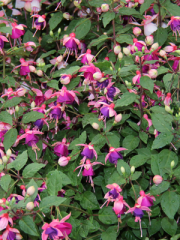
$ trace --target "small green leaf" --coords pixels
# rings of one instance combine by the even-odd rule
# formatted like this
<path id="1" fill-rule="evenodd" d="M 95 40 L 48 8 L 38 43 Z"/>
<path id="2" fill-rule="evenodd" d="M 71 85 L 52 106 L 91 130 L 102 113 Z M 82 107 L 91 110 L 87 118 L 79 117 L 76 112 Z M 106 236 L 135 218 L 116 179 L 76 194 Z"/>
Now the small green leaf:
<path id="1" fill-rule="evenodd" d="M 22 98 L 17 97 L 13 97 L 13 98 L 8 100 L 3 104 L 3 108 L 13 107 L 19 104 L 22 100 Z"/>
<path id="2" fill-rule="evenodd" d="M 12 27 L 0 27 L 0 32 L 5 33 L 7 33 L 11 35 L 12 33 Z"/>
<path id="3" fill-rule="evenodd" d="M 165 181 L 162 182 L 162 183 L 157 186 L 155 185 L 154 184 L 150 190 L 151 195 L 158 195 L 162 193 L 163 192 L 164 192 L 169 188 L 170 184 L 169 182 Z"/>
<path id="4" fill-rule="evenodd" d="M 98 202 L 95 194 L 89 191 L 85 191 L 87 192 L 83 193 L 82 200 L 80 202 L 81 206 L 85 209 L 94 210 L 99 209 L 99 204 Z"/>
<path id="5" fill-rule="evenodd" d="M 59 85 L 58 87 L 59 82 L 56 80 L 52 80 L 46 84 L 48 85 L 48 86 L 57 90 L 59 90 Z"/>
<path id="6" fill-rule="evenodd" d="M 11 183 L 11 179 L 10 175 L 6 174 L 7 175 L 2 176 L 0 181 L 0 185 L 5 192 L 7 192 L 9 187 L 10 181 Z"/>
<path id="7" fill-rule="evenodd" d="M 152 94 L 153 92 L 154 84 L 152 78 L 151 80 L 148 76 L 144 76 L 140 78 L 140 84 L 144 89 L 148 89 Z"/>
<path id="8" fill-rule="evenodd" d="M 0 121 L 6 123 L 7 123 L 11 125 L 12 125 L 12 116 L 6 111 L 1 111 L 0 114 Z"/>
<path id="9" fill-rule="evenodd" d="M 141 4 L 140 9 L 140 13 L 143 14 L 150 6 L 154 1 L 155 0 L 147 0 L 149 1 L 145 1 L 143 2 L 145 3 Z"/>
<path id="10" fill-rule="evenodd" d="M 162 219 L 161 224 L 162 227 L 165 232 L 172 236 L 175 235 L 175 234 L 177 230 L 177 223 L 174 219 L 172 220 L 166 217 Z"/>
<path id="11" fill-rule="evenodd" d="M 29 216 L 24 216 L 20 219 L 19 224 L 19 225 L 22 231 L 23 231 L 27 234 L 29 234 L 33 236 L 39 236 L 39 234 L 36 224 L 34 222 L 33 218 Z"/>
<path id="12" fill-rule="evenodd" d="M 128 150 L 126 150 L 124 151 L 125 155 L 126 155 L 137 147 L 138 147 L 140 141 L 138 137 L 131 135 L 129 135 L 124 138 L 122 146 Z"/>
<path id="13" fill-rule="evenodd" d="M 34 122 L 39 119 L 44 118 L 44 114 L 36 111 L 32 111 L 28 113 L 26 113 L 23 117 L 22 122 L 25 123 Z"/>
<path id="14" fill-rule="evenodd" d="M 132 15 L 139 18 L 143 18 L 141 14 L 133 8 L 132 8 L 123 7 L 119 9 L 119 14 L 124 15 L 132 16 L 130 15 Z"/>
<path id="15" fill-rule="evenodd" d="M 63 13 L 61 12 L 56 12 L 58 13 L 54 13 L 52 17 L 50 18 L 49 22 L 50 30 L 51 30 L 55 29 L 62 20 L 63 18 Z"/>
<path id="16" fill-rule="evenodd" d="M 91 48 L 92 46 L 96 46 L 101 43 L 106 41 L 108 38 L 108 36 L 104 35 L 100 36 L 99 38 L 92 40 L 88 46 L 88 48 Z"/>
<path id="17" fill-rule="evenodd" d="M 162 46 L 166 41 L 168 37 L 168 33 L 167 28 L 165 28 L 159 27 L 157 31 L 155 32 L 154 41 L 154 42 L 158 42 L 160 47 L 161 46 Z"/>
<path id="18" fill-rule="evenodd" d="M 121 167 L 124 167 L 125 171 L 125 176 L 128 177 L 129 177 L 130 173 L 130 168 L 128 164 L 122 160 L 119 160 L 117 163 L 117 170 L 121 177 L 122 175 L 123 177 L 123 173 L 121 171 Z"/>
<path id="19" fill-rule="evenodd" d="M 117 217 L 116 215 L 112 209 L 112 207 L 108 206 L 109 207 L 105 207 L 101 209 L 98 213 L 98 217 L 101 222 L 105 224 L 111 225 L 113 224 L 117 224 L 118 220 L 117 221 Z"/>
<path id="20" fill-rule="evenodd" d="M 55 71 L 54 75 L 53 73 L 53 78 L 60 77 L 61 74 L 68 74 L 72 75 L 76 73 L 80 68 L 79 66 L 72 66 L 70 67 L 65 69 L 61 69 L 57 71 Z"/>
<path id="21" fill-rule="evenodd" d="M 105 28 L 115 17 L 115 13 L 113 12 L 108 12 L 110 11 L 107 12 L 102 14 L 103 20 L 102 20 L 104 27 Z"/>
<path id="22" fill-rule="evenodd" d="M 50 55 L 55 53 L 56 51 L 57 50 L 53 50 L 49 51 L 45 53 L 44 53 L 40 56 L 40 60 L 41 59 L 48 57 Z"/>
<path id="23" fill-rule="evenodd" d="M 25 165 L 28 159 L 27 152 L 28 151 L 25 151 L 23 152 L 17 156 L 15 160 L 6 166 L 9 168 L 7 169 L 14 168 L 18 171 L 22 169 Z"/>
<path id="24" fill-rule="evenodd" d="M 133 39 L 131 35 L 129 34 L 121 34 L 120 36 L 116 37 L 116 41 L 119 43 L 124 43 L 131 44 L 132 46 L 133 42 Z"/>
<path id="25" fill-rule="evenodd" d="M 161 201 L 161 205 L 162 209 L 167 216 L 171 219 L 175 218 L 174 217 L 174 216 L 178 210 L 179 206 L 179 199 L 176 193 L 171 191 L 166 191 L 168 192 L 163 193 Z"/>
<path id="26" fill-rule="evenodd" d="M 137 155 L 136 155 L 132 157 L 130 161 L 130 165 L 135 167 L 136 168 L 145 164 L 150 157 L 149 157 L 145 155 L 139 155 L 141 154 Z"/>
<path id="27" fill-rule="evenodd" d="M 41 202 L 40 201 L 39 210 L 45 213 L 50 212 L 50 207 L 53 206 L 58 206 L 63 203 L 66 199 L 67 198 L 63 198 L 55 196 L 50 196 L 43 198 Z"/>
<path id="28" fill-rule="evenodd" d="M 84 18 L 80 20 L 77 24 L 75 28 L 75 32 L 76 36 L 77 39 L 81 39 L 85 37 L 89 32 L 91 27 L 91 21 L 88 19 Z"/>
<path id="29" fill-rule="evenodd" d="M 3 143 L 5 150 L 6 151 L 11 148 L 11 147 L 15 142 L 17 138 L 18 133 L 17 130 L 18 129 L 11 129 L 4 135 L 4 139 Z"/>
<path id="30" fill-rule="evenodd" d="M 165 133 L 160 133 L 155 139 L 153 142 L 152 149 L 158 149 L 163 147 L 167 145 L 168 144 L 170 144 L 174 137 L 174 135 L 173 134 L 168 132 L 163 132 Z"/>
<path id="31" fill-rule="evenodd" d="M 116 226 L 113 226 L 109 227 L 106 231 L 101 234 L 101 236 L 102 240 L 116 240 L 117 238 L 117 230 Z"/>
<path id="32" fill-rule="evenodd" d="M 50 195 L 54 195 L 57 196 L 59 190 L 60 191 L 62 187 L 62 178 L 60 172 L 57 170 L 53 171 L 52 171 L 48 173 L 47 178 L 47 183 L 46 181 L 47 186 L 47 190 Z"/>
<path id="33" fill-rule="evenodd" d="M 30 163 L 32 164 L 27 165 L 23 171 L 22 175 L 24 176 L 22 177 L 28 178 L 33 177 L 35 173 L 39 171 L 39 170 L 45 166 L 45 164 L 34 163 Z"/>
<path id="34" fill-rule="evenodd" d="M 148 136 L 149 135 L 144 132 L 139 132 L 139 136 L 142 141 L 146 144 L 147 144 Z"/>
<path id="35" fill-rule="evenodd" d="M 127 92 L 123 94 L 120 100 L 119 98 L 116 103 L 115 108 L 120 107 L 122 107 L 127 106 L 131 104 L 136 100 L 137 96 L 136 94 Z"/>

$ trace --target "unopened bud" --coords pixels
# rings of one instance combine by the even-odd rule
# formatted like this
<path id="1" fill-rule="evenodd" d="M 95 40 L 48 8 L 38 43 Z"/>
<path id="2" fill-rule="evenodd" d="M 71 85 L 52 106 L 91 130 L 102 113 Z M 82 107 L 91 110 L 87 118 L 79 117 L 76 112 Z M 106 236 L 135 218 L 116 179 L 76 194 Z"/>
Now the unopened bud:
<path id="1" fill-rule="evenodd" d="M 58 34 L 59 36 L 61 32 L 61 28 L 59 28 L 58 30 Z"/>
<path id="2" fill-rule="evenodd" d="M 71 20 L 72 18 L 72 17 L 68 12 L 64 12 L 66 13 L 63 13 L 63 18 L 65 18 L 67 20 Z"/>
<path id="3" fill-rule="evenodd" d="M 6 152 L 7 157 L 10 157 L 12 153 L 11 149 L 8 149 Z"/>
<path id="4" fill-rule="evenodd" d="M 135 171 L 135 167 L 133 165 L 131 168 L 131 173 L 132 175 Z"/>
<path id="5" fill-rule="evenodd" d="M 180 50 L 176 50 L 173 52 L 180 54 Z"/>
<path id="6" fill-rule="evenodd" d="M 60 157 L 58 161 L 58 164 L 61 166 L 66 166 L 70 160 L 71 158 L 72 157 L 68 157 L 62 156 L 64 157 Z"/>
<path id="7" fill-rule="evenodd" d="M 128 87 L 132 86 L 132 84 L 126 80 L 125 81 L 126 86 L 130 86 Z"/>
<path id="8" fill-rule="evenodd" d="M 73 0 L 75 1 L 73 2 L 75 7 L 79 8 L 80 6 L 81 1 L 77 0 Z"/>
<path id="9" fill-rule="evenodd" d="M 150 46 L 151 45 L 152 45 L 154 41 L 154 37 L 151 35 L 149 36 L 147 36 L 145 40 L 145 43 Z"/>
<path id="10" fill-rule="evenodd" d="M 11 200 L 11 202 L 13 205 L 16 201 L 15 197 L 14 196 Z"/>
<path id="11" fill-rule="evenodd" d="M 122 166 L 120 170 L 121 170 L 122 174 L 126 173 L 125 172 L 125 168 Z"/>
<path id="12" fill-rule="evenodd" d="M 30 72 L 36 73 L 34 72 L 36 72 L 36 68 L 33 66 L 29 66 L 29 68 Z M 37 65 L 40 66 L 42 64 L 40 63 Z"/>
<path id="13" fill-rule="evenodd" d="M 134 47 L 135 52 L 139 51 L 138 50 L 137 46 L 134 46 Z"/>
<path id="14" fill-rule="evenodd" d="M 156 185 L 156 186 L 160 184 L 163 180 L 163 179 L 160 175 L 156 175 L 153 177 L 153 181 Z"/>
<path id="15" fill-rule="evenodd" d="M 34 108 L 35 106 L 36 105 L 34 101 L 31 103 L 31 108 Z"/>
<path id="16" fill-rule="evenodd" d="M 43 73 L 42 70 L 38 70 L 37 69 L 36 74 L 41 77 L 42 75 L 43 77 Z"/>
<path id="17" fill-rule="evenodd" d="M 174 159 L 172 162 L 171 160 L 171 168 L 174 168 L 175 164 L 175 163 Z"/>
<path id="18" fill-rule="evenodd" d="M 166 51 L 162 50 L 160 50 L 159 55 L 164 58 L 168 57 L 166 55 Z"/>
<path id="19" fill-rule="evenodd" d="M 54 36 L 52 29 L 49 34 L 50 34 L 51 37 L 53 37 L 53 34 Z"/>
<path id="20" fill-rule="evenodd" d="M 32 195 L 35 193 L 35 187 L 34 186 L 30 186 L 27 190 L 27 195 L 31 196 Z"/>
<path id="21" fill-rule="evenodd" d="M 102 4 L 101 7 L 102 12 L 108 12 L 109 9 L 109 5 L 107 4 Z"/>
<path id="22" fill-rule="evenodd" d="M 122 114 L 119 114 L 115 116 L 115 120 L 114 123 L 117 123 L 121 121 L 122 119 Z"/>
<path id="23" fill-rule="evenodd" d="M 151 46 L 150 51 L 155 51 L 159 46 L 159 44 L 157 43 L 155 43 Z"/>
<path id="24" fill-rule="evenodd" d="M 133 34 L 138 37 L 141 33 L 143 31 L 138 27 L 134 27 L 133 30 Z"/>
<path id="25" fill-rule="evenodd" d="M 3 156 L 2 159 L 4 164 L 5 162 L 5 165 L 8 161 L 8 160 L 7 156 Z"/>
<path id="26" fill-rule="evenodd" d="M 29 202 L 28 204 L 27 202 L 26 209 L 31 211 L 34 207 L 34 203 L 33 202 Z"/>
<path id="27" fill-rule="evenodd" d="M 156 69 L 150 69 L 148 72 L 149 77 L 153 79 L 155 79 L 158 75 L 158 73 Z"/>
<path id="28" fill-rule="evenodd" d="M 15 112 L 19 112 L 19 107 L 18 104 L 15 108 Z"/>
<path id="29" fill-rule="evenodd" d="M 114 48 L 114 52 L 116 56 L 117 55 L 121 52 L 121 48 L 120 45 L 116 45 Z"/>
<path id="30" fill-rule="evenodd" d="M 110 70 L 113 71 L 112 65 L 111 67 L 110 65 Z"/>
<path id="31" fill-rule="evenodd" d="M 118 59 L 121 60 L 123 57 L 123 55 L 121 51 L 118 55 Z"/>
<path id="32" fill-rule="evenodd" d="M 93 74 L 93 78 L 98 81 L 99 80 L 102 78 L 102 73 L 101 72 L 97 72 Z"/>
<path id="33" fill-rule="evenodd" d="M 173 114 L 173 109 L 172 109 L 167 105 L 165 105 L 165 111 L 166 111 L 171 114 Z"/>
<path id="34" fill-rule="evenodd" d="M 144 54 L 145 50 L 145 46 L 142 47 L 142 51 Z"/>
<path id="35" fill-rule="evenodd" d="M 99 124 L 95 123 L 92 123 L 92 127 L 97 130 L 99 130 Z"/>
<path id="36" fill-rule="evenodd" d="M 2 159 L 0 159 L 0 165 L 4 164 L 3 163 Z"/>

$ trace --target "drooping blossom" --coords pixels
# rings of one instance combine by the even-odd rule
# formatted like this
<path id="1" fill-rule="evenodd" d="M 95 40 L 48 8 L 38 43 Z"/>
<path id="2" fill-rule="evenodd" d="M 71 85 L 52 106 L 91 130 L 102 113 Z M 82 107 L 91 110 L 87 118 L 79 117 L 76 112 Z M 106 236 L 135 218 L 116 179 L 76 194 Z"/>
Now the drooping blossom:
<path id="1" fill-rule="evenodd" d="M 65 37 L 63 41 L 63 45 L 65 46 L 68 51 L 68 55 L 72 53 L 74 50 L 76 55 L 77 55 L 78 44 L 79 46 L 80 42 L 76 37 L 75 39 L 76 35 L 75 33 L 71 33 L 70 32 L 69 37 Z"/>
<path id="2" fill-rule="evenodd" d="M 64 138 L 63 137 L 62 142 L 57 142 L 52 145 L 52 146 L 56 146 L 54 148 L 54 152 L 57 156 L 61 157 L 63 156 L 67 157 L 69 153 L 68 149 L 69 143 L 66 143 L 66 138 Z"/>
<path id="3" fill-rule="evenodd" d="M 36 30 L 33 36 L 34 37 L 38 30 L 43 30 L 46 26 L 46 19 L 45 21 L 46 17 L 45 15 L 40 16 L 42 15 L 34 15 L 31 17 L 36 18 L 37 18 L 34 22 L 33 28 L 36 28 Z"/>
<path id="4" fill-rule="evenodd" d="M 172 102 L 171 93 L 167 93 L 167 97 L 166 95 L 164 102 L 165 106 L 170 106 L 171 102 Z"/>
<path id="5" fill-rule="evenodd" d="M 20 233 L 19 230 L 15 229 L 17 228 L 12 228 L 8 225 L 5 231 L 3 232 L 2 237 L 3 240 L 10 240 L 21 239 L 23 238 Z"/>
<path id="6" fill-rule="evenodd" d="M 178 16 L 174 17 L 176 16 L 172 16 L 170 22 L 169 20 L 168 25 L 170 25 L 172 32 L 173 30 L 173 34 L 175 34 L 176 38 L 177 41 L 177 35 L 178 33 L 180 37 L 180 17 Z"/>
<path id="7" fill-rule="evenodd" d="M 84 146 L 84 148 L 82 152 L 81 153 L 82 156 L 88 158 L 89 159 L 93 159 L 95 157 L 97 161 L 97 154 L 94 148 L 94 144 L 93 146 L 90 142 L 89 144 L 77 144 L 77 146 Z"/>
<path id="8" fill-rule="evenodd" d="M 52 93 L 52 97 L 56 96 L 58 97 L 57 102 L 67 104 L 71 104 L 69 105 L 73 104 L 74 100 L 75 101 L 79 104 L 79 102 L 78 98 L 75 93 L 79 93 L 79 92 L 71 90 L 67 90 L 67 89 L 64 85 L 61 90 L 53 94 Z"/>
<path id="9" fill-rule="evenodd" d="M 5 36 L 1 35 L 0 36 L 0 51 L 3 55 L 3 53 L 2 49 L 4 48 L 4 42 L 9 42 L 7 38 Z"/>
<path id="10" fill-rule="evenodd" d="M 82 59 L 81 60 L 81 63 L 86 64 L 92 63 L 90 62 L 94 59 L 95 59 L 94 55 L 91 54 L 91 50 L 89 49 L 87 49 L 86 53 L 80 55 L 77 59 L 78 60 Z"/>
<path id="11" fill-rule="evenodd" d="M 18 24 L 14 22 L 15 23 L 11 23 L 12 29 L 12 34 L 9 36 L 13 39 L 17 39 L 24 35 L 25 33 L 24 27 L 25 27 L 27 26 L 23 24 L 19 24 L 18 26 Z"/>
<path id="12" fill-rule="evenodd" d="M 5 214 L 0 215 L 0 231 L 1 231 L 7 227 L 8 225 L 9 222 L 13 227 L 13 221 L 11 217 L 10 217 L 8 213 L 3 213 Z"/>
<path id="13" fill-rule="evenodd" d="M 118 223 L 121 222 L 121 216 L 123 213 L 124 215 L 126 211 L 126 207 L 130 208 L 130 207 L 123 198 L 124 197 L 119 194 L 119 196 L 115 199 L 114 203 L 113 210 L 117 216 L 118 218 Z"/>
<path id="14" fill-rule="evenodd" d="M 113 98 L 118 94 L 120 93 L 120 90 L 117 88 L 113 86 L 115 82 L 111 82 L 111 80 L 109 80 L 109 82 L 107 86 L 106 86 L 104 90 L 104 94 L 106 94 L 106 97 L 108 101 L 113 102 Z"/>
<path id="15" fill-rule="evenodd" d="M 34 99 L 36 105 L 39 106 L 46 101 L 51 98 L 53 91 L 52 89 L 47 90 L 43 95 L 43 92 L 42 91 L 38 89 L 32 88 L 32 91 L 35 92 L 36 95 L 35 100 Z"/>
<path id="16" fill-rule="evenodd" d="M 119 159 L 123 159 L 123 157 L 119 152 L 119 151 L 128 150 L 125 148 L 118 148 L 110 147 L 109 152 L 106 156 L 105 160 L 105 164 L 106 163 L 108 159 L 110 163 L 117 165 L 117 160 Z"/>
<path id="17" fill-rule="evenodd" d="M 84 72 L 84 76 L 86 84 L 95 83 L 96 83 L 96 81 L 93 76 L 93 74 L 97 72 L 101 73 L 100 69 L 94 66 L 94 64 L 90 63 L 87 65 L 86 65 L 79 69 L 79 72 Z"/>
<path id="18" fill-rule="evenodd" d="M 114 109 L 115 105 L 116 104 L 112 103 L 110 105 L 106 103 L 102 102 L 101 102 L 103 105 L 100 109 L 101 112 L 104 116 L 105 117 L 109 118 L 110 117 L 116 116 L 117 114 L 115 110 Z"/>
<path id="19" fill-rule="evenodd" d="M 34 42 L 30 41 L 25 43 L 24 42 L 24 46 L 26 50 L 31 52 L 36 48 L 36 44 Z M 32 47 L 33 47 L 34 47 L 33 49 Z"/>

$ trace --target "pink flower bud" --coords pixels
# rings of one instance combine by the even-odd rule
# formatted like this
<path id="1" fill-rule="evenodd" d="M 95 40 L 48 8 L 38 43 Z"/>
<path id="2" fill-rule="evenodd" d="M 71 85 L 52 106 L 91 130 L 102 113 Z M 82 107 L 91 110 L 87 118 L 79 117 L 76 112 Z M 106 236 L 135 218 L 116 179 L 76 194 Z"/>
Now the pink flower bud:
<path id="1" fill-rule="evenodd" d="M 157 43 L 155 43 L 151 46 L 150 51 L 155 51 L 159 46 L 159 44 Z"/>
<path id="2" fill-rule="evenodd" d="M 122 119 L 122 114 L 119 114 L 115 116 L 115 121 L 113 122 L 117 123 L 121 121 Z"/>
<path id="3" fill-rule="evenodd" d="M 123 55 L 121 51 L 118 55 L 118 59 L 121 60 L 123 57 Z"/>
<path id="4" fill-rule="evenodd" d="M 64 157 L 60 157 L 58 161 L 58 164 L 61 166 L 66 166 L 71 158 L 72 157 L 68 157 L 62 156 Z"/>
<path id="5" fill-rule="evenodd" d="M 93 78 L 98 81 L 99 80 L 102 78 L 102 73 L 101 72 L 97 72 L 93 74 Z"/>
<path id="6" fill-rule="evenodd" d="M 153 79 L 155 79 L 157 77 L 158 73 L 156 69 L 150 69 L 148 72 L 149 77 Z"/>
<path id="7" fill-rule="evenodd" d="M 160 50 L 159 55 L 164 58 L 166 58 L 166 51 L 162 50 Z"/>
<path id="8" fill-rule="evenodd" d="M 92 127 L 97 130 L 99 129 L 99 124 L 95 123 L 92 123 Z"/>
<path id="9" fill-rule="evenodd" d="M 102 12 L 108 12 L 109 9 L 109 5 L 107 4 L 102 4 L 101 7 Z"/>
<path id="10" fill-rule="evenodd" d="M 138 27 L 134 27 L 133 30 L 133 34 L 138 37 L 141 33 L 143 31 Z"/>
<path id="11" fill-rule="evenodd" d="M 100 13 L 102 12 L 101 7 L 97 7 L 99 8 L 96 8 L 96 10 L 99 14 Z"/>
<path id="12" fill-rule="evenodd" d="M 152 45 L 154 41 L 154 38 L 151 34 L 150 36 L 147 36 L 145 40 L 145 43 L 148 45 Z"/>
<path id="13" fill-rule="evenodd" d="M 42 75 L 43 77 L 43 73 L 42 70 L 38 70 L 37 69 L 36 74 L 41 77 Z"/>
<path id="14" fill-rule="evenodd" d="M 114 48 L 114 52 L 116 56 L 117 55 L 121 52 L 121 48 L 120 45 L 116 45 Z"/>
<path id="15" fill-rule="evenodd" d="M 27 195 L 31 196 L 32 195 L 35 193 L 35 187 L 34 186 L 30 186 L 27 190 Z"/>
<path id="16" fill-rule="evenodd" d="M 157 187 L 163 180 L 163 179 L 160 175 L 156 175 L 153 177 L 153 181 L 156 185 Z"/>
<path id="17" fill-rule="evenodd" d="M 123 48 L 123 52 L 125 55 L 129 55 L 130 54 L 130 50 L 127 48 Z"/>
<path id="18" fill-rule="evenodd" d="M 29 66 L 30 71 L 34 73 L 36 72 L 36 68 L 33 66 Z"/>
<path id="19" fill-rule="evenodd" d="M 64 17 L 67 21 L 68 20 L 72 19 L 72 17 L 68 12 L 64 12 L 66 13 L 63 13 L 63 19 Z"/>
<path id="20" fill-rule="evenodd" d="M 26 209 L 31 211 L 34 207 L 34 203 L 33 202 L 29 202 L 28 204 L 27 202 Z"/>

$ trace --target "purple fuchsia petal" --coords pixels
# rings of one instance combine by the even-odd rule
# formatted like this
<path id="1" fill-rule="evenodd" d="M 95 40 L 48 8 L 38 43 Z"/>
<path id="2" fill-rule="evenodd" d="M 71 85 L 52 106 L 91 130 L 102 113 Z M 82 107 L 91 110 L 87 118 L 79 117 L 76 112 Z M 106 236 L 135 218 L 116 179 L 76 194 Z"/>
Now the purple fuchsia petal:
<path id="1" fill-rule="evenodd" d="M 32 134 L 27 134 L 25 141 L 25 142 L 28 146 L 32 146 L 31 147 L 39 141 L 39 139 L 36 135 Z"/>
<path id="2" fill-rule="evenodd" d="M 94 155 L 93 150 L 88 148 L 88 147 L 84 149 L 81 154 L 83 156 L 85 156 L 89 159 L 93 159 Z"/>
<path id="3" fill-rule="evenodd" d="M 58 232 L 55 228 L 51 227 L 50 227 L 46 229 L 45 234 L 47 234 L 50 239 L 55 239 L 56 236 L 57 238 Z"/>
<path id="4" fill-rule="evenodd" d="M 139 209 L 140 208 L 135 208 L 134 212 L 133 213 L 135 217 L 139 217 L 142 218 L 144 214 L 143 210 Z"/>
<path id="5" fill-rule="evenodd" d="M 116 152 L 112 152 L 111 154 L 110 152 L 109 158 L 109 162 L 116 165 L 117 164 L 117 160 L 119 159 L 123 159 L 123 157 L 120 153 Z"/>
<path id="6" fill-rule="evenodd" d="M 119 194 L 115 188 L 113 190 L 109 191 L 109 196 L 110 196 L 114 199 L 116 199 L 119 195 Z"/>
<path id="7" fill-rule="evenodd" d="M 58 144 L 56 147 L 55 145 L 54 152 L 57 156 L 66 156 L 64 157 L 68 156 L 69 153 L 68 150 L 67 146 L 62 144 Z"/>
<path id="8" fill-rule="evenodd" d="M 41 119 L 39 119 L 35 121 L 34 124 L 36 126 L 40 129 L 42 129 L 43 125 L 43 120 Z"/>
<path id="9" fill-rule="evenodd" d="M 142 206 L 150 207 L 154 205 L 153 202 L 153 200 L 151 198 L 147 197 L 143 197 L 143 199 L 141 203 L 141 207 Z"/>
<path id="10" fill-rule="evenodd" d="M 66 92 L 63 96 L 61 94 L 57 100 L 57 102 L 61 103 L 72 104 L 74 102 L 74 98 L 70 93 Z"/>
<path id="11" fill-rule="evenodd" d="M 68 40 L 65 44 L 66 48 L 67 48 L 71 50 L 77 50 L 77 45 L 74 39 L 73 40 L 72 38 Z"/>
<path id="12" fill-rule="evenodd" d="M 51 110 L 52 117 L 55 119 L 59 119 L 62 118 L 62 114 L 61 109 L 57 107 L 58 108 L 54 108 L 53 110 Z"/>
<path id="13" fill-rule="evenodd" d="M 103 115 L 108 118 L 109 118 L 109 108 L 107 107 L 102 107 L 104 108 L 100 108 L 102 109 L 100 110 Z"/>
<path id="14" fill-rule="evenodd" d="M 15 233 L 11 231 L 10 230 L 7 236 L 7 240 L 15 240 L 16 238 L 16 233 Z"/>

